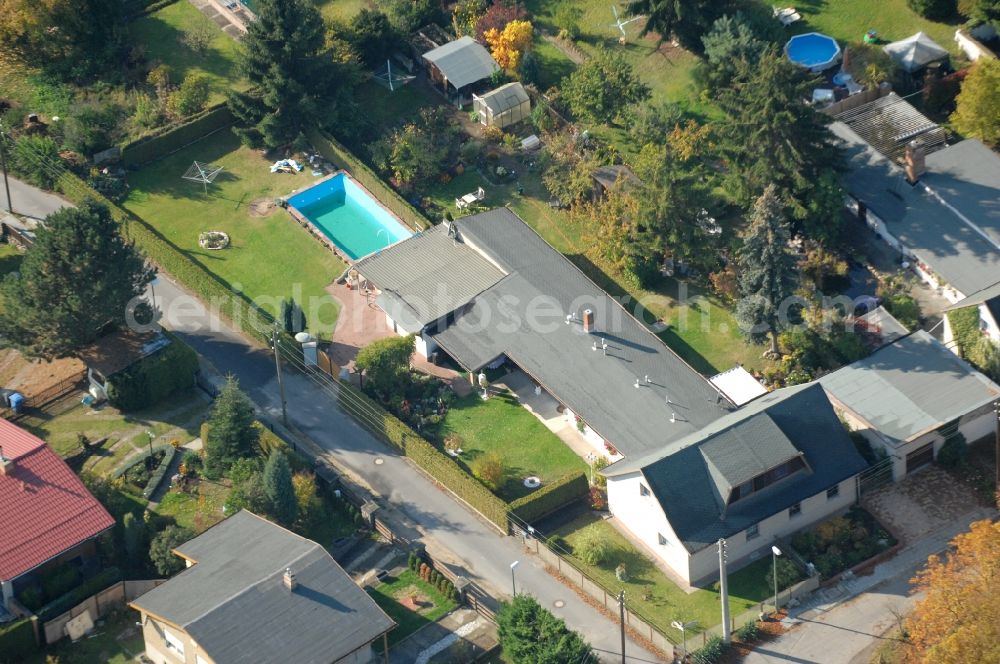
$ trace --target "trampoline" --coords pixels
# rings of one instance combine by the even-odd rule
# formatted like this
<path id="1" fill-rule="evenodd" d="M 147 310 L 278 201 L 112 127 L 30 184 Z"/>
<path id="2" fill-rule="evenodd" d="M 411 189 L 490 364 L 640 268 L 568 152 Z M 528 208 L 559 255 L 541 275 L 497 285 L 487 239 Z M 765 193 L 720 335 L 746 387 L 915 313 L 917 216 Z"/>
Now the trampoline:
<path id="1" fill-rule="evenodd" d="M 816 72 L 822 71 L 831 67 L 840 60 L 841 50 L 835 39 L 820 33 L 811 32 L 793 37 L 785 44 L 785 54 L 791 62 Z"/>

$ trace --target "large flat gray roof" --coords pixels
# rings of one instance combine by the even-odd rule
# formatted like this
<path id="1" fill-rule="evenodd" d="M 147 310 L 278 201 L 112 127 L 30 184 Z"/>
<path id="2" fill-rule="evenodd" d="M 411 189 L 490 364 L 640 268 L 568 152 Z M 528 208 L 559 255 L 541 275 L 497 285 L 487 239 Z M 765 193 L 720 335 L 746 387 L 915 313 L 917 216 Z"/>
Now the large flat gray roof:
<path id="1" fill-rule="evenodd" d="M 703 429 L 673 443 L 661 451 L 643 458 L 622 460 L 601 471 L 611 477 L 640 471 L 663 509 L 674 531 L 688 550 L 694 552 L 715 544 L 719 538 L 731 536 L 762 520 L 859 473 L 868 465 L 858 453 L 820 385 L 816 382 L 774 391 L 715 421 Z M 720 475 L 728 475 L 733 482 L 750 474 L 738 469 L 742 466 L 754 471 L 752 477 L 794 456 L 801 455 L 805 463 L 803 468 L 746 497 L 727 505 L 729 482 L 720 482 Z M 719 469 L 715 463 L 724 463 L 725 469 Z"/>
<path id="2" fill-rule="evenodd" d="M 489 77 L 499 68 L 497 64 L 486 48 L 469 36 L 465 36 L 431 50 L 423 54 L 424 59 L 434 64 L 452 86 L 458 89 Z"/>
<path id="3" fill-rule="evenodd" d="M 832 398 L 864 419 L 893 442 L 903 442 L 956 419 L 1000 397 L 1000 387 L 972 368 L 925 331 L 918 331 L 878 350 L 870 356 L 822 377 L 819 382 Z"/>
<path id="4" fill-rule="evenodd" d="M 830 126 L 844 148 L 849 167 L 845 182 L 848 191 L 885 222 L 888 230 L 947 283 L 966 295 L 973 293 L 1000 281 L 1000 250 L 993 240 L 993 232 L 1000 241 L 1000 199 L 995 198 L 1000 181 L 993 181 L 995 170 L 984 163 L 997 160 L 996 168 L 1000 169 L 1000 157 L 987 158 L 974 146 L 964 146 L 965 141 L 927 156 L 928 174 L 921 180 L 937 194 L 928 191 L 922 184 L 909 186 L 902 170 L 873 148 L 843 122 L 834 122 Z M 966 153 L 976 158 L 969 170 L 980 166 L 982 182 L 978 182 L 956 164 Z M 994 189 L 987 184 L 992 180 Z M 962 212 L 964 219 L 955 210 Z"/>
<path id="5" fill-rule="evenodd" d="M 732 408 L 728 401 L 707 381 L 560 253 L 551 247 L 512 211 L 501 208 L 455 220 L 459 245 L 477 251 L 488 264 L 498 267 L 504 277 L 428 329 L 441 348 L 467 369 L 476 370 L 504 354 L 626 456 L 646 454 L 713 421 Z M 405 247 L 412 239 L 397 244 L 381 252 L 387 261 L 397 260 L 394 274 L 405 275 L 420 271 L 412 263 L 436 259 Z M 593 310 L 596 326 L 592 333 L 584 333 L 579 319 L 586 308 Z M 380 289 L 383 285 L 361 265 L 359 269 Z M 592 349 L 603 340 L 608 344 L 607 352 Z M 452 250 L 439 244 L 425 247 L 429 250 Z M 565 324 L 567 313 L 575 317 L 573 324 Z"/>
<path id="6" fill-rule="evenodd" d="M 298 536 L 249 512 L 241 511 L 175 549 L 185 558 L 197 562 L 131 604 L 186 631 L 217 664 L 252 662 L 283 662 L 326 664 L 346 656 L 373 641 L 395 624 L 319 544 Z M 293 570 L 298 586 L 291 592 L 282 583 L 285 568 Z"/>

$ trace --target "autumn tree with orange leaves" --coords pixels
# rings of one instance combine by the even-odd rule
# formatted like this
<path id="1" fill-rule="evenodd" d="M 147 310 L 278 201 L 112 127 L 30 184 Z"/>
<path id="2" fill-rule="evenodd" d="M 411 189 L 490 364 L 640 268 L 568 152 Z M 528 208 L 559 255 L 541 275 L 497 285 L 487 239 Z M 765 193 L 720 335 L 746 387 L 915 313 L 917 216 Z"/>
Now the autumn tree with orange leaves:
<path id="1" fill-rule="evenodd" d="M 925 568 L 913 579 L 914 591 L 926 594 L 906 620 L 905 627 L 912 646 L 902 650 L 903 661 L 908 663 L 937 664 L 1000 663 L 1000 524 L 985 520 L 972 523 L 970 531 L 954 537 L 951 551 L 945 556 L 931 556 Z"/>
<path id="2" fill-rule="evenodd" d="M 490 47 L 491 53 L 494 59 L 501 68 L 507 71 L 516 71 L 523 55 L 531 45 L 533 37 L 533 27 L 531 22 L 523 20 L 512 20 L 501 30 L 491 28 L 485 31 L 484 38 Z"/>

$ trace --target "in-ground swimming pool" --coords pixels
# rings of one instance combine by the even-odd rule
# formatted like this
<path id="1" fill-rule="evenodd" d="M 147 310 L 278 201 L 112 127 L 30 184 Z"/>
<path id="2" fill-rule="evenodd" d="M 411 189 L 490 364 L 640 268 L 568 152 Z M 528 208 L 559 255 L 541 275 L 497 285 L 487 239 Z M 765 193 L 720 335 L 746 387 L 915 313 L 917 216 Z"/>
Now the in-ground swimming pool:
<path id="1" fill-rule="evenodd" d="M 346 174 L 339 174 L 289 198 L 287 203 L 308 220 L 353 261 L 411 236 L 412 232 L 408 229 Z"/>

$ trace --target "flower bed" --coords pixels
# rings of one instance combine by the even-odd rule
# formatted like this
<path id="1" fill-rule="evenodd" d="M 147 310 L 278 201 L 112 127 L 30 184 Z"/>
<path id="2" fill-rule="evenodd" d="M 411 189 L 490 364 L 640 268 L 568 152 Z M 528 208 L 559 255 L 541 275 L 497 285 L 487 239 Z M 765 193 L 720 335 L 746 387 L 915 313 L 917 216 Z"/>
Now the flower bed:
<path id="1" fill-rule="evenodd" d="M 220 250 L 226 248 L 230 243 L 230 238 L 228 234 L 222 231 L 206 231 L 199 234 L 199 244 L 202 248 L 210 250 Z"/>
<path id="2" fill-rule="evenodd" d="M 853 507 L 845 515 L 828 519 L 807 530 L 796 534 L 791 541 L 792 546 L 805 560 L 814 564 L 824 580 L 831 578 L 837 574 L 887 550 L 896 544 L 896 540 L 870 513 L 859 507 Z"/>

